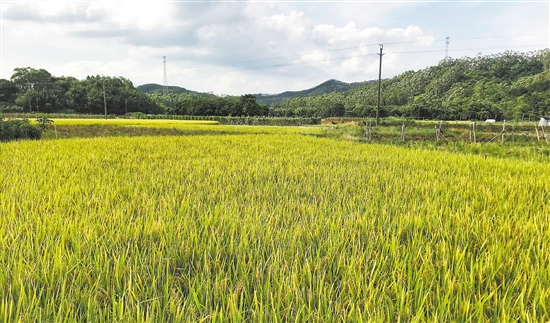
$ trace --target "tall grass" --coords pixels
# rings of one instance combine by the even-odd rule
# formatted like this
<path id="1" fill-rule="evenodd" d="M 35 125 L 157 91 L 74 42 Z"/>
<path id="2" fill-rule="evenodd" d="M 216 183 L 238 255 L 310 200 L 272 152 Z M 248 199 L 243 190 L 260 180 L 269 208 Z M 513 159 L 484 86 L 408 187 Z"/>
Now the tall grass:
<path id="1" fill-rule="evenodd" d="M 548 163 L 525 162 L 348 142 L 289 134 L 75 139 L 56 141 L 7 143 L 0 147 L 0 320 L 10 322 L 56 321 L 129 322 L 209 321 L 214 322 L 369 321 L 550 321 L 550 239 L 547 173 Z"/>

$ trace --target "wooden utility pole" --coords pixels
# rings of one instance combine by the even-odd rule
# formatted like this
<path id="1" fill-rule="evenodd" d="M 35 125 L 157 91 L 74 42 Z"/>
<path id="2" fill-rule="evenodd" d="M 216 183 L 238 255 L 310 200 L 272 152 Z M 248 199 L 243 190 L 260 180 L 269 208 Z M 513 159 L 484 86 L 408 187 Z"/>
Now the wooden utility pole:
<path id="1" fill-rule="evenodd" d="M 548 144 L 548 140 L 545 132 L 544 127 L 545 126 L 541 125 L 540 126 L 542 130 L 543 136 L 547 144 Z"/>
<path id="2" fill-rule="evenodd" d="M 103 89 L 104 105 L 105 119 L 107 119 L 107 106 L 106 102 L 105 85 L 105 79 L 103 76 Z"/>
<path id="3" fill-rule="evenodd" d="M 369 118 L 368 122 L 369 123 L 365 122 L 366 132 L 366 139 L 367 141 L 371 141 L 372 137 L 372 128 L 371 119 Z"/>
<path id="4" fill-rule="evenodd" d="M 380 53 L 378 54 L 380 57 L 379 73 L 378 92 L 377 108 L 376 115 L 376 126 L 380 125 L 379 124 L 379 113 L 380 107 L 381 87 L 381 74 L 382 64 L 383 48 L 383 44 L 379 44 L 380 48 Z"/>
<path id="5" fill-rule="evenodd" d="M 27 78 L 27 92 L 30 92 L 31 88 L 31 86 L 29 81 Z M 29 112 L 32 112 L 31 103 L 31 101 L 30 94 L 28 99 L 29 105 Z"/>

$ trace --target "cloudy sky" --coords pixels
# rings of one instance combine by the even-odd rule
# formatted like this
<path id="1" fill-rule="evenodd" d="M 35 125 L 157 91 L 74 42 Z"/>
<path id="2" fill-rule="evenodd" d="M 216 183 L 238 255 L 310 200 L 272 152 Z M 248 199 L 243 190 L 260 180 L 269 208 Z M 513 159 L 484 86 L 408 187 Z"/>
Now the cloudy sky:
<path id="1" fill-rule="evenodd" d="M 163 57 L 165 55 L 168 85 L 175 85 L 198 91 L 218 94 L 271 93 L 310 88 L 329 79 L 353 82 L 378 79 L 379 44 L 383 44 L 383 78 L 390 77 L 408 70 L 417 70 L 437 63 L 445 57 L 446 37 L 450 37 L 448 55 L 454 57 L 484 55 L 511 50 L 524 52 L 546 48 L 550 45 L 550 9 L 548 0 L 532 1 L 307 1 L 196 1 L 116 1 L 34 1 L 0 0 L 1 14 L 1 45 L 0 78 L 9 79 L 15 67 L 44 68 L 56 76 L 73 76 L 81 79 L 89 75 L 124 76 L 137 85 L 152 83 L 164 84 Z"/>

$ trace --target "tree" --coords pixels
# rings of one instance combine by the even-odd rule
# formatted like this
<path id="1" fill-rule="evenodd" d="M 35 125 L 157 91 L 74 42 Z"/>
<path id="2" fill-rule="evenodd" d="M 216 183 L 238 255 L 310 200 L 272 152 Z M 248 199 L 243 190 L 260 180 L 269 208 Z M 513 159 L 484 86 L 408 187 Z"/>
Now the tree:
<path id="1" fill-rule="evenodd" d="M 41 132 L 45 131 L 49 126 L 49 125 L 53 123 L 53 120 L 47 118 L 43 115 L 40 115 L 36 120 L 38 124 L 38 127 Z"/>
<path id="2" fill-rule="evenodd" d="M 4 79 L 0 79 L 0 101 L 9 102 L 14 102 L 15 98 L 15 96 L 18 90 L 16 84 L 11 81 Z"/>
<path id="3" fill-rule="evenodd" d="M 121 77 L 116 78 L 108 77 L 103 77 L 99 76 L 88 76 L 85 80 L 73 82 L 66 93 L 66 98 L 67 106 L 77 112 L 81 113 L 104 114 L 103 84 L 105 84 L 105 95 L 107 103 L 107 112 L 110 114 L 117 114 L 121 115 L 126 113 L 126 105 L 128 105 L 128 112 L 138 112 L 156 114 L 165 112 L 153 99 L 134 87 L 130 81 Z"/>
<path id="4" fill-rule="evenodd" d="M 255 96 L 251 94 L 247 94 L 240 97 L 240 103 L 242 107 L 242 114 L 248 116 L 256 116 L 267 115 L 267 106 L 261 106 L 257 101 Z"/>
<path id="5" fill-rule="evenodd" d="M 336 103 L 332 105 L 331 110 L 330 116 L 339 117 L 343 117 L 345 113 L 345 106 L 341 103 Z"/>
<path id="6" fill-rule="evenodd" d="M 37 90 L 43 90 L 46 86 L 52 82 L 52 76 L 49 72 L 44 69 L 37 69 L 29 67 L 24 68 L 15 68 L 13 73 L 11 77 L 11 81 L 17 85 L 22 91 Z"/>

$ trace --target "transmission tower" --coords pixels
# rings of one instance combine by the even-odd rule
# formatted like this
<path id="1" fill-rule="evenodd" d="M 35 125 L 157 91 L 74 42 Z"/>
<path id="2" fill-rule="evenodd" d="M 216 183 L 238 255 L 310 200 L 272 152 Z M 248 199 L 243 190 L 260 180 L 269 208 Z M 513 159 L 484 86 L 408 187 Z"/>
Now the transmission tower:
<path id="1" fill-rule="evenodd" d="M 163 94 L 167 94 L 168 92 L 168 83 L 167 79 L 166 62 L 166 56 L 163 56 L 164 68 L 164 77 L 163 90 Z"/>
<path id="2" fill-rule="evenodd" d="M 445 58 L 446 60 L 448 57 L 448 49 L 450 41 L 450 37 L 448 35 L 446 38 L 446 43 Z"/>

